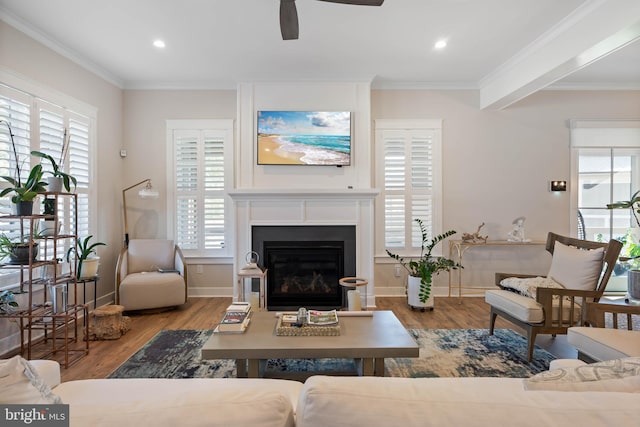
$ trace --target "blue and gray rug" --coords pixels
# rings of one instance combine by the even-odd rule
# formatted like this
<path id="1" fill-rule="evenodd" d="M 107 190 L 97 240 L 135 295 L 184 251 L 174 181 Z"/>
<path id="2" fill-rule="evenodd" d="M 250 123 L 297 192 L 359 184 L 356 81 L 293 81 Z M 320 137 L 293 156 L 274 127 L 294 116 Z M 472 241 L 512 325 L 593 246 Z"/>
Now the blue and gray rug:
<path id="1" fill-rule="evenodd" d="M 408 331 L 420 346 L 420 358 L 390 358 L 385 360 L 386 375 L 396 377 L 527 377 L 548 369 L 549 362 L 556 357 L 536 346 L 532 363 L 526 362 L 526 338 L 508 329 L 497 329 L 492 337 L 486 329 L 412 329 Z M 212 330 L 163 330 L 111 374 L 108 378 L 227 378 L 236 376 L 234 360 L 200 360 L 200 349 L 211 335 Z M 354 361 L 346 359 L 272 359 L 267 362 L 266 374 L 277 378 L 278 372 L 302 372 L 312 374 L 329 374 L 335 371 L 345 373 L 355 371 Z"/>

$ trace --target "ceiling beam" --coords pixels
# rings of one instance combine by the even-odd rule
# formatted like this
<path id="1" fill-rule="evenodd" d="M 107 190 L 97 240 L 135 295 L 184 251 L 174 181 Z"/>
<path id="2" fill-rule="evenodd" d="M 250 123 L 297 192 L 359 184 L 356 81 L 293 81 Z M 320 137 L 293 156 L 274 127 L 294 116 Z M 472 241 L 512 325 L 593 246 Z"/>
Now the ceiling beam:
<path id="1" fill-rule="evenodd" d="M 525 97 L 544 88 L 574 72 L 579 70 L 617 50 L 640 40 L 640 0 L 590 0 L 561 22 L 480 82 L 480 109 L 503 109 Z"/>

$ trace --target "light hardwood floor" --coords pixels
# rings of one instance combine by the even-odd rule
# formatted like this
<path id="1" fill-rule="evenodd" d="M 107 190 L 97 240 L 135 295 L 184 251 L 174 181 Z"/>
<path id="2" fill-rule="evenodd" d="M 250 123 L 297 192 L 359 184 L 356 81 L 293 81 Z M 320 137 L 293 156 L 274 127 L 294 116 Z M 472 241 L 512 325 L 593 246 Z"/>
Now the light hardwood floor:
<path id="1" fill-rule="evenodd" d="M 62 381 L 68 381 L 77 379 L 104 378 L 136 352 L 158 332 L 164 329 L 205 329 L 214 328 L 221 318 L 225 309 L 231 302 L 231 298 L 190 298 L 188 303 L 178 309 L 159 313 L 131 315 L 131 330 L 126 334 L 117 340 L 91 342 L 89 354 L 67 369 L 62 369 Z M 406 328 L 450 328 L 454 329 L 479 328 L 488 328 L 489 318 L 489 306 L 484 302 L 484 298 L 464 298 L 460 305 L 458 298 L 436 297 L 434 311 L 411 310 L 404 297 L 380 297 L 376 299 L 377 310 L 392 310 Z M 537 344 L 558 357 L 576 358 L 575 351 L 566 342 L 566 336 L 551 337 L 542 335 L 538 337 Z M 522 334 L 522 331 L 498 317 L 496 328 L 511 328 Z"/>

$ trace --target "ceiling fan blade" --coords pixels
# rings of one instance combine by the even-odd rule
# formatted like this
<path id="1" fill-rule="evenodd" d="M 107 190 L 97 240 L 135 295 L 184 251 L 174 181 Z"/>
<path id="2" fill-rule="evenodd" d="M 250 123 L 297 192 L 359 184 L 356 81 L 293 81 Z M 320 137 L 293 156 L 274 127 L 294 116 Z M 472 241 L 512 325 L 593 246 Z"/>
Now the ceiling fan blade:
<path id="1" fill-rule="evenodd" d="M 319 0 L 322 1 L 336 3 L 368 6 L 380 6 L 383 4 L 384 0 Z"/>
<path id="2" fill-rule="evenodd" d="M 280 5 L 280 23 L 281 33 L 283 40 L 293 40 L 298 39 L 299 32 L 299 28 L 297 12 L 295 0 L 281 0 Z"/>

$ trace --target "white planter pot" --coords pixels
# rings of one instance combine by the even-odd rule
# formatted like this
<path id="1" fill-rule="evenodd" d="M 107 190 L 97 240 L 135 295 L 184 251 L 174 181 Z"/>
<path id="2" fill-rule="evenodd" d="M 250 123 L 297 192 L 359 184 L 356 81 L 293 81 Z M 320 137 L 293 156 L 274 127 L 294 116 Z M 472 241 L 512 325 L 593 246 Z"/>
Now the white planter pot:
<path id="1" fill-rule="evenodd" d="M 99 263 L 100 257 L 92 257 L 84 260 L 80 269 L 79 276 L 80 279 L 91 278 L 97 276 L 98 272 Z"/>
<path id="2" fill-rule="evenodd" d="M 58 220 L 40 220 L 40 234 L 43 236 L 54 236 L 58 233 L 60 226 Z"/>
<path id="3" fill-rule="evenodd" d="M 408 303 L 411 308 L 421 308 L 423 312 L 427 307 L 430 311 L 434 308 L 433 288 L 428 300 L 424 303 L 420 302 L 419 293 L 421 281 L 420 277 L 408 276 L 408 285 L 407 289 Z"/>
<path id="4" fill-rule="evenodd" d="M 47 178 L 48 185 L 47 186 L 47 191 L 52 192 L 62 192 L 63 186 L 63 179 L 64 178 L 51 176 Z"/>
<path id="5" fill-rule="evenodd" d="M 628 289 L 627 287 L 628 297 L 636 301 L 640 301 L 640 270 L 629 270 L 628 273 Z"/>

